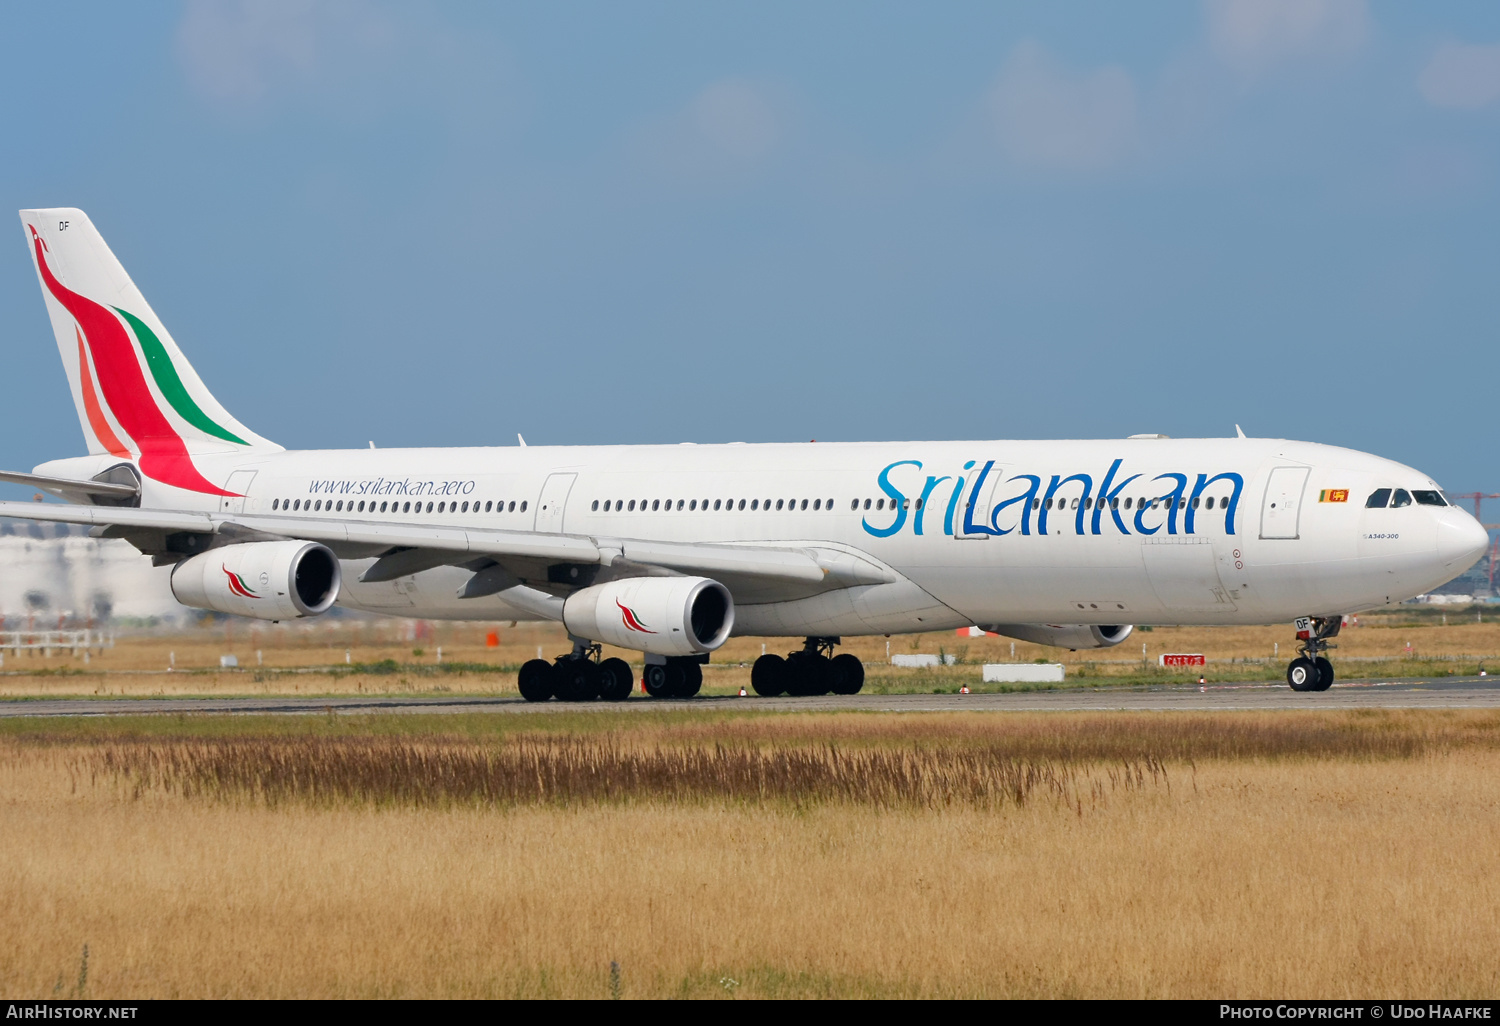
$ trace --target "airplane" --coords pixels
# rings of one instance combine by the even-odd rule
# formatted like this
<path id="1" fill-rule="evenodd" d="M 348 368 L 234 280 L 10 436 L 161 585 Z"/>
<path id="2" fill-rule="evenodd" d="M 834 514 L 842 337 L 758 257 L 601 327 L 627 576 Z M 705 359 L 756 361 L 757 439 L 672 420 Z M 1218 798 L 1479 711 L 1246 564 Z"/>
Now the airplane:
<path id="1" fill-rule="evenodd" d="M 635 690 L 629 664 L 601 654 L 604 643 L 644 654 L 643 688 L 655 698 L 692 698 L 702 685 L 702 666 L 730 636 L 805 637 L 801 650 L 761 656 L 751 669 L 758 695 L 857 694 L 866 674 L 858 657 L 833 650 L 847 636 L 932 632 L 976 625 L 991 633 L 1074 650 L 1120 645 L 1138 625 L 1296 624 L 1300 643 L 1285 676 L 1294 691 L 1326 691 L 1335 677 L 1327 652 L 1348 613 L 1402 601 L 1447 583 L 1488 550 L 1488 533 L 1421 471 L 1373 455 L 1329 445 L 1263 438 L 1176 439 L 1147 434 L 1118 439 L 555 446 L 375 449 L 289 451 L 251 430 L 216 401 L 83 210 L 56 208 L 19 211 L 89 453 L 0 476 L 61 497 L 62 503 L 0 502 L 0 516 L 89 525 L 96 536 L 125 539 L 158 566 L 170 565 L 173 595 L 189 607 L 276 621 L 317 616 L 334 607 L 430 619 L 559 621 L 572 649 L 522 666 L 517 683 L 525 700 L 624 700 Z"/>

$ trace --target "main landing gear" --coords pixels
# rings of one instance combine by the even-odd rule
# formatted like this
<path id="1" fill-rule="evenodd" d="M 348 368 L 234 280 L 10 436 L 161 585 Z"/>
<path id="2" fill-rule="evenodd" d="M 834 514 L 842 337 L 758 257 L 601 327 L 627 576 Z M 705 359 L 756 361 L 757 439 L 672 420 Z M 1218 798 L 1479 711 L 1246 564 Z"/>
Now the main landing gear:
<path id="1" fill-rule="evenodd" d="M 521 667 L 518 679 L 519 690 L 526 701 L 539 702 L 555 697 L 560 701 L 625 700 L 631 695 L 633 675 L 626 661 L 617 658 L 601 659 L 602 652 L 600 644 L 575 641 L 573 650 L 551 662 L 541 659 L 530 660 Z"/>
<path id="2" fill-rule="evenodd" d="M 766 698 L 782 695 L 805 696 L 833 694 L 850 695 L 860 692 L 864 682 L 864 667 L 858 658 L 848 653 L 832 655 L 833 648 L 841 640 L 837 637 L 807 637 L 802 650 L 791 653 L 786 657 L 770 654 L 761 656 L 753 665 L 751 681 L 754 692 Z"/>
<path id="3" fill-rule="evenodd" d="M 648 695 L 654 698 L 668 698 L 687 699 L 698 694 L 703 682 L 702 664 L 704 660 L 698 657 L 667 657 L 664 662 L 646 664 L 643 675 L 643 685 Z"/>
<path id="4" fill-rule="evenodd" d="M 1342 616 L 1328 617 L 1312 617 L 1298 621 L 1299 657 L 1291 661 L 1287 670 L 1287 681 L 1293 690 L 1301 692 L 1324 691 L 1333 685 L 1335 674 L 1330 661 L 1321 653 L 1335 647 L 1329 639 L 1337 636 L 1342 626 Z"/>

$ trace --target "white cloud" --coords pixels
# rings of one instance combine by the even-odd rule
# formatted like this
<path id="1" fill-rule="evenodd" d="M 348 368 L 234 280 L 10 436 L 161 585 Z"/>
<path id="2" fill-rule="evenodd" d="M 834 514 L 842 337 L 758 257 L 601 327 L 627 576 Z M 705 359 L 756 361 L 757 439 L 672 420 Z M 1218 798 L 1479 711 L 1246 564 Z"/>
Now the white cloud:
<path id="1" fill-rule="evenodd" d="M 1472 45 L 1449 42 L 1438 47 L 1419 76 L 1418 87 L 1425 99 L 1434 106 L 1466 109 L 1476 109 L 1493 103 L 1500 98 L 1500 45 Z"/>
<path id="2" fill-rule="evenodd" d="M 771 105 L 754 86 L 742 80 L 727 80 L 712 84 L 701 92 L 691 105 L 692 122 L 704 140 L 733 156 L 746 159 L 760 158 L 774 147 L 780 134 L 779 124 Z"/>
<path id="3" fill-rule="evenodd" d="M 397 35 L 391 22 L 372 6 L 331 0 L 189 0 L 176 35 L 177 54 L 191 86 L 208 101 L 250 106 L 275 92 L 349 74 L 352 65 L 364 64 L 393 48 Z"/>
<path id="4" fill-rule="evenodd" d="M 1136 149 L 1138 132 L 1138 102 L 1134 82 L 1124 69 L 1112 66 L 1078 74 L 1058 65 L 1039 44 L 1030 41 L 1019 44 L 1010 54 L 989 97 L 989 108 L 1002 147 L 1018 164 L 1085 171 L 1112 165 L 1129 156 Z"/>
<path id="5" fill-rule="evenodd" d="M 645 126 L 635 134 L 634 144 L 644 163 L 671 176 L 690 179 L 715 180 L 738 177 L 764 166 L 784 144 L 789 105 L 775 88 L 741 78 L 727 78 L 706 85 L 682 109 Z"/>
<path id="6" fill-rule="evenodd" d="M 1252 72 L 1289 58 L 1345 53 L 1358 49 L 1369 36 L 1369 19 L 1365 0 L 1206 0 L 1210 39 L 1216 53 L 1227 63 L 1243 71 Z"/>

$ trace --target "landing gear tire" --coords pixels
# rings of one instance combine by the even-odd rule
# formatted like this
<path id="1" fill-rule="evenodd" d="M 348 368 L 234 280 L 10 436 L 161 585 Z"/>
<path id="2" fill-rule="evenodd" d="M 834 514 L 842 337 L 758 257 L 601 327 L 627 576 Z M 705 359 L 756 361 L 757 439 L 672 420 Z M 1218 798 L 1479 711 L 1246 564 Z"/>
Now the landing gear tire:
<path id="1" fill-rule="evenodd" d="M 803 697 L 826 695 L 830 689 L 829 659 L 819 653 L 803 651 L 794 654 L 788 660 L 789 667 L 788 694 Z"/>
<path id="2" fill-rule="evenodd" d="M 778 655 L 766 654 L 758 658 L 752 668 L 751 685 L 756 694 L 765 697 L 776 697 L 786 693 L 788 672 L 786 659 Z"/>
<path id="3" fill-rule="evenodd" d="M 1320 671 L 1316 663 L 1312 660 L 1300 656 L 1289 664 L 1287 672 L 1287 680 L 1292 689 L 1299 692 L 1308 692 L 1321 690 Z"/>
<path id="4" fill-rule="evenodd" d="M 1332 685 L 1335 678 L 1333 666 L 1329 660 L 1320 656 L 1314 661 L 1319 677 L 1317 691 L 1327 691 Z"/>
<path id="5" fill-rule="evenodd" d="M 670 697 L 682 699 L 692 698 L 698 694 L 701 689 L 703 677 L 701 664 L 694 661 L 686 661 L 679 664 L 681 675 L 680 683 L 676 685 L 674 694 Z"/>
<path id="6" fill-rule="evenodd" d="M 643 682 L 648 695 L 654 698 L 670 698 L 677 697 L 677 693 L 684 683 L 684 674 L 680 664 L 670 662 L 663 664 L 647 664 L 643 676 Z"/>
<path id="7" fill-rule="evenodd" d="M 861 661 L 855 656 L 849 653 L 843 653 L 833 657 L 829 662 L 828 673 L 830 689 L 836 695 L 853 695 L 860 691 L 864 682 L 865 672 Z"/>
<path id="8" fill-rule="evenodd" d="M 618 658 L 610 658 L 599 664 L 598 671 L 600 679 L 599 693 L 601 698 L 607 701 L 624 701 L 630 697 L 633 686 L 633 675 L 628 663 Z"/>
<path id="9" fill-rule="evenodd" d="M 518 687 L 523 698 L 530 702 L 541 702 L 549 699 L 553 696 L 552 683 L 553 665 L 545 660 L 534 659 L 523 664 L 518 675 Z"/>
<path id="10" fill-rule="evenodd" d="M 600 691 L 598 666 L 586 658 L 563 657 L 554 665 L 552 683 L 554 692 L 561 701 L 589 701 L 598 697 Z"/>

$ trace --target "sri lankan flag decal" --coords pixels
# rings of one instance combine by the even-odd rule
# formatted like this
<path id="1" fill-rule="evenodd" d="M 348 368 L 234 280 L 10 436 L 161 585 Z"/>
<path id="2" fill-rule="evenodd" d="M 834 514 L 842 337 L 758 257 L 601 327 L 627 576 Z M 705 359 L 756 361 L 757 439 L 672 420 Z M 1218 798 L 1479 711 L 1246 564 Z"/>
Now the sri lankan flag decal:
<path id="1" fill-rule="evenodd" d="M 1319 498 L 1319 502 L 1343 503 L 1348 501 L 1349 489 L 1326 489 L 1320 491 Z"/>

